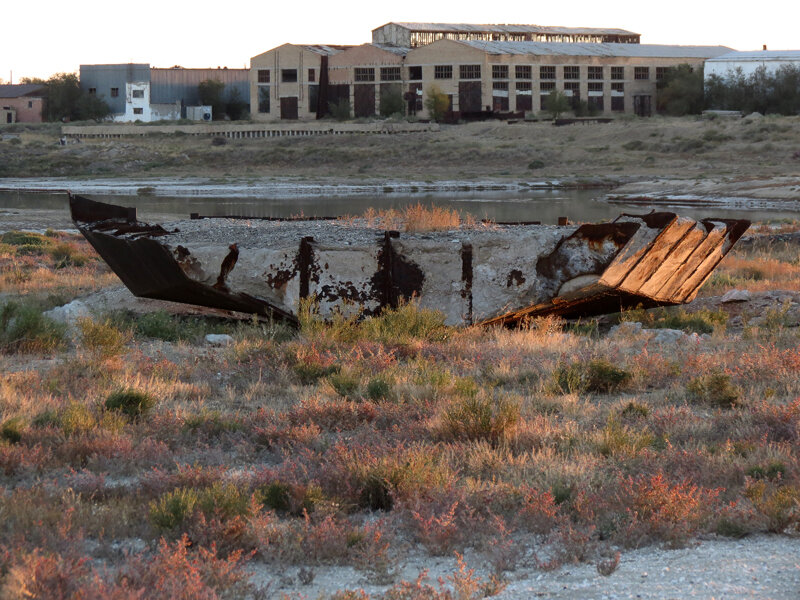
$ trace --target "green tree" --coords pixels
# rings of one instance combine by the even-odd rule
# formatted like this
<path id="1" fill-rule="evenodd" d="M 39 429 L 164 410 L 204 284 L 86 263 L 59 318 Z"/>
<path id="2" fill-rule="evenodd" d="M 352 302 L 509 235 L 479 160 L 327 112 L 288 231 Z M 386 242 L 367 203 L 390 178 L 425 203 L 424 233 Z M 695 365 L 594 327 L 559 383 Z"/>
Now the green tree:
<path id="1" fill-rule="evenodd" d="M 403 99 L 402 86 L 399 84 L 387 84 L 386 87 L 381 86 L 381 90 L 379 108 L 380 115 L 384 117 L 389 117 L 395 114 L 404 114 L 405 110 L 405 103 Z"/>
<path id="2" fill-rule="evenodd" d="M 694 70 L 689 64 L 683 64 L 666 69 L 662 80 L 658 82 L 657 111 L 674 116 L 680 116 L 690 114 L 700 114 L 704 107 L 704 77 L 702 68 Z"/>
<path id="3" fill-rule="evenodd" d="M 428 89 L 424 102 L 424 106 L 428 113 L 430 119 L 437 122 L 442 120 L 445 114 L 450 108 L 450 100 L 448 96 L 441 91 L 435 84 Z"/>
<path id="4" fill-rule="evenodd" d="M 226 113 L 226 104 L 223 99 L 223 95 L 225 84 L 219 80 L 208 79 L 198 83 L 198 93 L 201 105 L 206 105 L 212 107 L 213 120 L 223 120 Z"/>
<path id="5" fill-rule="evenodd" d="M 242 99 L 241 94 L 237 88 L 232 87 L 228 95 L 228 99 L 225 106 L 225 112 L 231 120 L 239 120 L 245 118 L 249 112 L 249 105 Z"/>
<path id="6" fill-rule="evenodd" d="M 560 115 L 569 110 L 570 106 L 569 98 L 562 92 L 557 90 L 552 90 L 545 100 L 544 108 L 546 112 L 548 112 L 554 120 L 559 118 Z"/>
<path id="7" fill-rule="evenodd" d="M 46 105 L 44 117 L 49 121 L 86 120 L 91 119 L 99 121 L 108 116 L 110 112 L 110 108 L 102 99 L 82 91 L 78 77 L 75 73 L 58 73 L 45 80 L 38 78 L 22 78 L 20 83 L 36 84 L 43 85 L 46 89 Z"/>

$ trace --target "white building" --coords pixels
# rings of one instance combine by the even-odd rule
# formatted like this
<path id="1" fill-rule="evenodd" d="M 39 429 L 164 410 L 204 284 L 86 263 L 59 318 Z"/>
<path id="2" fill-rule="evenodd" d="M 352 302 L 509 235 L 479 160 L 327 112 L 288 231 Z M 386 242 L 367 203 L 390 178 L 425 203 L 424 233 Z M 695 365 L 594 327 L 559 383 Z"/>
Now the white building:
<path id="1" fill-rule="evenodd" d="M 736 51 L 706 60 L 704 75 L 706 79 L 713 75 L 724 78 L 729 72 L 733 72 L 740 68 L 744 76 L 749 76 L 762 66 L 766 68 L 768 72 L 774 72 L 784 65 L 792 65 L 800 68 L 800 50 L 779 50 L 773 51 L 764 50 L 760 51 Z"/>

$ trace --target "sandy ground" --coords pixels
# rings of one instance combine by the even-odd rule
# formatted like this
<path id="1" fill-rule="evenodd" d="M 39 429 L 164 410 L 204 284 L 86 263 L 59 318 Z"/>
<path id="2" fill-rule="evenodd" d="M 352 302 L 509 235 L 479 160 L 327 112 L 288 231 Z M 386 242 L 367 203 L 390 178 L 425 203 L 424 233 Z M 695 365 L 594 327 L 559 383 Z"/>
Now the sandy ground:
<path id="1" fill-rule="evenodd" d="M 755 599 L 764 600 L 793 600 L 800 597 L 800 538 L 760 535 L 740 540 L 716 539 L 703 540 L 688 548 L 672 550 L 649 548 L 630 551 L 622 554 L 617 570 L 608 576 L 599 575 L 595 564 L 569 565 L 553 571 L 534 570 L 524 567 L 505 574 L 509 585 L 495 597 L 499 600 L 534 598 L 555 598 L 567 600 L 645 599 L 660 600 L 678 600 L 684 598 L 711 600 Z M 317 567 L 313 569 L 314 580 L 305 585 L 300 582 L 297 569 L 276 569 L 266 565 L 250 564 L 254 583 L 268 590 L 277 597 L 281 594 L 301 594 L 306 598 L 317 598 L 341 589 L 361 589 L 370 594 L 379 594 L 388 587 L 371 584 L 362 573 L 351 568 L 337 567 Z M 455 559 L 417 556 L 403 562 L 396 580 L 415 581 L 422 570 L 428 571 L 425 583 L 438 587 L 438 578 L 446 580 L 457 568 Z M 469 567 L 472 557 L 467 553 L 465 561 Z M 476 575 L 486 579 L 486 574 L 476 570 Z"/>

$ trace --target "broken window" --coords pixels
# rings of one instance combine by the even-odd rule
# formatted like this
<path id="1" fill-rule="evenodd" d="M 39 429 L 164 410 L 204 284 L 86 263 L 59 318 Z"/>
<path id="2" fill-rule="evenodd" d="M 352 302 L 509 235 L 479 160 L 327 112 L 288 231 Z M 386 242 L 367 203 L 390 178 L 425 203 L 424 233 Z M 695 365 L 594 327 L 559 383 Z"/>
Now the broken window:
<path id="1" fill-rule="evenodd" d="M 611 110 L 617 112 L 622 112 L 625 110 L 624 103 L 624 96 L 611 96 Z"/>
<path id="2" fill-rule="evenodd" d="M 551 91 L 555 90 L 555 82 L 541 82 L 540 85 L 540 92 L 543 93 L 549 94 Z"/>
<path id="3" fill-rule="evenodd" d="M 580 102 L 580 84 L 577 82 L 564 82 L 564 92 L 566 96 L 570 99 L 570 104 L 573 108 L 577 107 Z"/>
<path id="4" fill-rule="evenodd" d="M 650 67 L 634 67 L 634 80 L 650 80 Z"/>
<path id="5" fill-rule="evenodd" d="M 594 96 L 590 95 L 588 98 L 588 107 L 598 112 L 604 111 L 604 99 L 602 95 Z"/>
<path id="6" fill-rule="evenodd" d="M 518 81 L 516 84 L 516 111 L 528 111 L 532 110 L 532 83 L 528 81 Z"/>
<path id="7" fill-rule="evenodd" d="M 297 69 L 281 69 L 281 82 L 288 83 L 297 82 Z"/>
<path id="8" fill-rule="evenodd" d="M 409 80 L 422 80 L 422 66 L 409 66 Z"/>
<path id="9" fill-rule="evenodd" d="M 401 81 L 401 69 L 398 65 L 397 67 L 381 67 L 380 71 L 381 81 Z"/>
<path id="10" fill-rule="evenodd" d="M 591 92 L 603 92 L 603 83 L 601 82 L 591 82 L 589 83 L 588 84 L 588 91 Z"/>
<path id="11" fill-rule="evenodd" d="M 481 65 L 460 65 L 460 79 L 481 79 Z"/>
<path id="12" fill-rule="evenodd" d="M 563 66 L 563 75 L 564 79 L 573 80 L 580 78 L 580 68 L 577 66 Z"/>
<path id="13" fill-rule="evenodd" d="M 97 88 L 91 87 L 88 92 L 90 96 L 91 95 L 96 95 L 96 89 Z"/>
<path id="14" fill-rule="evenodd" d="M 375 72 L 374 68 L 355 67 L 354 72 L 354 80 L 357 82 L 371 82 L 375 80 Z"/>
<path id="15" fill-rule="evenodd" d="M 620 80 L 624 79 L 624 67 L 618 66 L 611 66 L 611 80 Z"/>
<path id="16" fill-rule="evenodd" d="M 669 67 L 656 67 L 656 80 L 659 81 L 663 79 L 665 75 L 668 68 Z"/>
<path id="17" fill-rule="evenodd" d="M 132 97 L 135 98 L 144 98 L 144 91 L 142 90 L 132 90 Z"/>
<path id="18" fill-rule="evenodd" d="M 119 88 L 117 87 L 112 87 L 110 90 L 110 96 L 113 97 L 118 97 L 119 95 Z"/>
<path id="19" fill-rule="evenodd" d="M 508 74 L 509 72 L 508 65 L 492 65 L 492 79 L 508 79 Z"/>
<path id="20" fill-rule="evenodd" d="M 33 108 L 33 103 L 32 101 L 28 101 L 28 108 Z"/>
<path id="21" fill-rule="evenodd" d="M 435 79 L 452 79 L 453 71 L 452 65 L 435 65 L 434 70 L 434 75 Z"/>
<path id="22" fill-rule="evenodd" d="M 509 112 L 509 101 L 508 82 L 493 82 L 493 111 L 498 112 Z"/>
<path id="23" fill-rule="evenodd" d="M 593 80 L 603 80 L 603 66 L 588 66 L 588 79 Z"/>
<path id="24" fill-rule="evenodd" d="M 532 67 L 528 65 L 515 65 L 515 75 L 516 79 L 525 79 L 529 80 L 532 79 Z"/>
<path id="25" fill-rule="evenodd" d="M 143 113 L 143 108 L 139 107 L 133 109 L 133 114 L 138 115 L 142 115 Z"/>
<path id="26" fill-rule="evenodd" d="M 258 83 L 270 83 L 270 71 L 266 69 L 259 69 L 257 72 L 257 79 Z"/>
<path id="27" fill-rule="evenodd" d="M 315 82 L 316 80 L 316 73 L 314 68 L 309 68 L 308 71 L 308 76 L 307 81 L 310 82 Z"/>
<path id="28" fill-rule="evenodd" d="M 270 86 L 258 86 L 258 113 L 270 113 Z"/>
<path id="29" fill-rule="evenodd" d="M 545 80 L 556 80 L 556 66 L 540 66 L 540 79 Z"/>

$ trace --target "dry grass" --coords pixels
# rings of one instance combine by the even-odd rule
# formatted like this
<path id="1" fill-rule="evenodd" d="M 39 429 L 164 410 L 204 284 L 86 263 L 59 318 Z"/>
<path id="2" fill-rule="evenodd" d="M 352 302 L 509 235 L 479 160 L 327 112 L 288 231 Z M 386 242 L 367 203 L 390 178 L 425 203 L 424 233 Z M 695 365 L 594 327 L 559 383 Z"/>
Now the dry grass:
<path id="1" fill-rule="evenodd" d="M 482 594 L 500 589 L 509 569 L 554 567 L 575 560 L 601 561 L 606 551 L 650 544 L 684 545 L 705 532 L 736 536 L 754 532 L 797 530 L 800 492 L 800 339 L 797 326 L 744 330 L 720 326 L 703 342 L 653 348 L 634 338 L 610 338 L 589 322 L 574 326 L 553 318 L 534 320 L 519 330 L 444 327 L 440 316 L 410 304 L 360 324 L 343 317 L 329 326 L 318 321 L 310 305 L 299 333 L 264 325 L 214 325 L 216 331 L 234 334 L 236 344 L 215 350 L 195 343 L 210 324 L 188 323 L 164 314 L 140 320 L 113 315 L 82 322 L 82 333 L 71 347 L 19 347 L 0 355 L 0 515 L 0 595 L 126 597 L 126 585 L 147 585 L 152 597 L 260 597 L 246 582 L 246 560 L 303 569 L 307 580 L 318 565 L 351 565 L 394 597 L 446 597 L 444 589 L 393 580 L 396 565 L 408 551 L 450 555 L 467 550 L 477 574 L 462 565 L 444 585 Z M 721 272 L 737 278 L 756 264 L 767 280 L 789 289 L 799 281 L 790 253 L 760 251 L 759 255 L 735 254 Z M 689 328 L 699 325 L 678 311 L 669 314 L 634 312 L 625 317 Z M 45 288 L 14 289 L 12 302 L 47 296 L 51 279 L 44 278 Z M 58 287 L 75 274 L 51 264 L 43 266 Z M 171 333 L 190 327 L 197 333 L 184 338 Z M 131 395 L 126 404 L 118 399 L 120 389 Z"/>
<path id="2" fill-rule="evenodd" d="M 372 228 L 413 232 L 441 231 L 475 226 L 476 222 L 472 214 L 461 215 L 457 210 L 433 205 L 427 207 L 419 203 L 400 209 L 379 209 L 369 208 L 361 217 L 346 217 L 341 220 L 350 223 L 358 223 Z"/>

